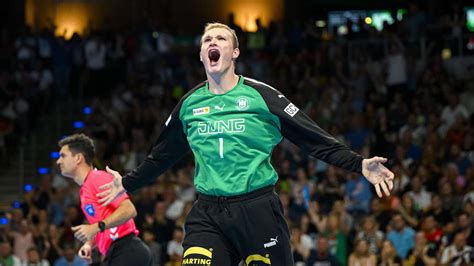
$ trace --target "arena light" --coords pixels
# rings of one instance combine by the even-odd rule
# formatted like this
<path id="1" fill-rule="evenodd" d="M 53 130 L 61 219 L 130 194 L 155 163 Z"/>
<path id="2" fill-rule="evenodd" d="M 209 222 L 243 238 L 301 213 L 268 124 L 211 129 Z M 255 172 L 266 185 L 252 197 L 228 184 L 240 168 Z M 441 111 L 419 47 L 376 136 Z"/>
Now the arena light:
<path id="1" fill-rule="evenodd" d="M 342 25 L 338 27 L 337 30 L 338 34 L 340 35 L 344 35 L 348 34 L 348 30 L 347 26 L 343 25 Z"/>
<path id="2" fill-rule="evenodd" d="M 83 108 L 83 114 L 88 115 L 92 113 L 92 108 L 88 106 L 87 106 Z"/>
<path id="3" fill-rule="evenodd" d="M 447 60 L 451 58 L 452 56 L 452 52 L 450 48 L 444 48 L 443 50 L 442 48 L 441 55 L 442 59 Z"/>
<path id="4" fill-rule="evenodd" d="M 465 7 L 464 9 L 466 17 L 466 25 L 467 29 L 471 32 L 474 32 L 474 7 Z"/>
<path id="5" fill-rule="evenodd" d="M 73 123 L 73 127 L 76 129 L 80 129 L 84 127 L 84 122 L 82 121 L 76 121 Z"/>
<path id="6" fill-rule="evenodd" d="M 49 173 L 49 169 L 46 167 L 42 167 L 38 168 L 38 174 L 43 175 L 47 174 Z"/>
<path id="7" fill-rule="evenodd" d="M 370 17 L 372 21 L 371 25 L 373 26 L 379 31 L 383 30 L 383 26 L 386 21 L 389 25 L 392 25 L 394 22 L 394 20 L 390 12 L 390 11 L 385 10 L 381 10 L 379 11 L 371 11 L 370 13 Z"/>
<path id="8" fill-rule="evenodd" d="M 1 219 L 0 217 L 0 223 L 1 225 L 5 225 L 8 224 L 8 219 L 6 217 L 2 217 Z"/>
<path id="9" fill-rule="evenodd" d="M 316 27 L 321 28 L 327 27 L 326 26 L 326 22 L 323 20 L 317 20 L 315 23 Z"/>
<path id="10" fill-rule="evenodd" d="M 366 17 L 364 21 L 365 21 L 365 23 L 369 25 L 372 24 L 373 20 L 372 22 L 372 18 L 368 17 Z"/>
<path id="11" fill-rule="evenodd" d="M 76 31 L 79 35 L 83 33 L 87 23 L 90 19 L 88 15 L 92 13 L 91 4 L 80 3 L 84 1 L 60 1 L 56 2 L 55 23 L 57 25 L 55 33 L 58 36 L 63 36 L 69 40 Z"/>
<path id="12" fill-rule="evenodd" d="M 398 21 L 402 21 L 402 20 L 408 13 L 407 9 L 397 9 L 396 17 Z"/>
<path id="13" fill-rule="evenodd" d="M 283 18 L 284 2 L 283 0 L 261 0 L 257 1 L 251 0 L 243 0 L 239 1 L 223 1 L 222 14 L 226 14 L 233 13 L 235 17 L 235 23 L 242 27 L 244 31 L 253 32 L 257 31 L 257 26 L 255 22 L 256 19 L 260 19 L 262 25 L 267 26 L 272 20 L 275 21 L 279 20 Z"/>
<path id="14" fill-rule="evenodd" d="M 30 192 L 33 188 L 34 187 L 30 184 L 26 184 L 25 186 L 24 184 L 24 191 L 26 192 Z"/>
<path id="15" fill-rule="evenodd" d="M 59 152 L 51 152 L 50 154 L 50 158 L 54 159 L 58 159 L 60 156 Z"/>
<path id="16" fill-rule="evenodd" d="M 12 204 L 12 208 L 17 209 L 21 207 L 21 203 L 18 201 L 14 201 Z"/>

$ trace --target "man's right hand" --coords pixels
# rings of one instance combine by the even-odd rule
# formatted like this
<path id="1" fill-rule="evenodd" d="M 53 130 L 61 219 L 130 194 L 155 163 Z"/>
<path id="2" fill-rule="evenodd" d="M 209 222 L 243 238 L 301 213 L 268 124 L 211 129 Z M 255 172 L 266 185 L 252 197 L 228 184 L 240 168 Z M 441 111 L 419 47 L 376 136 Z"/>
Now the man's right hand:
<path id="1" fill-rule="evenodd" d="M 92 262 L 92 259 L 91 254 L 92 248 L 89 243 L 85 243 L 79 250 L 78 252 L 78 256 L 82 259 L 84 260 L 89 264 L 93 263 Z"/>
<path id="2" fill-rule="evenodd" d="M 106 168 L 107 172 L 113 175 L 113 181 L 109 183 L 105 184 L 98 188 L 101 190 L 106 190 L 95 195 L 100 198 L 97 202 L 102 203 L 102 206 L 105 206 L 109 204 L 114 201 L 114 200 L 125 192 L 125 190 L 122 184 L 122 177 L 118 172 L 111 169 L 107 166 Z"/>

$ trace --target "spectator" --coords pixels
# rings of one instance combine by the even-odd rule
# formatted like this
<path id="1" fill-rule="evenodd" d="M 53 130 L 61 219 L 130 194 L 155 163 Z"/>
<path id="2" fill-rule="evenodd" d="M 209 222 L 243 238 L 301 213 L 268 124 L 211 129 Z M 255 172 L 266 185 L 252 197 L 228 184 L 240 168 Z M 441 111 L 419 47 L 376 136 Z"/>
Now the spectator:
<path id="1" fill-rule="evenodd" d="M 173 235 L 173 231 L 175 227 L 175 222 L 165 216 L 166 210 L 166 204 L 162 201 L 158 201 L 155 205 L 155 209 L 154 216 L 148 216 L 145 218 L 148 225 L 150 225 L 157 237 L 157 241 L 162 247 L 167 245 L 165 244 L 172 239 Z"/>
<path id="2" fill-rule="evenodd" d="M 329 252 L 329 248 L 328 239 L 324 237 L 319 237 L 317 241 L 317 244 L 316 249 L 312 249 L 310 252 L 309 257 L 307 260 L 306 266 L 325 265 L 338 266 L 340 265 L 337 259 Z"/>
<path id="3" fill-rule="evenodd" d="M 436 257 L 436 251 L 437 249 L 435 244 L 427 242 L 427 238 L 423 232 L 417 232 L 415 239 L 415 245 L 413 249 L 408 252 L 408 256 L 404 261 L 404 266 L 427 265 L 436 265 L 437 260 Z"/>
<path id="4" fill-rule="evenodd" d="M 27 258 L 22 264 L 22 266 L 50 266 L 49 262 L 41 258 L 41 257 L 40 253 L 38 249 L 34 247 L 30 248 L 29 248 L 27 252 Z"/>
<path id="5" fill-rule="evenodd" d="M 341 229 L 340 218 L 336 213 L 331 213 L 328 218 L 328 224 L 326 229 L 322 235 L 328 239 L 329 246 L 329 250 L 331 255 L 335 256 L 341 266 L 347 265 L 347 237 Z"/>
<path id="6" fill-rule="evenodd" d="M 379 254 L 380 249 L 382 246 L 382 242 L 384 238 L 384 234 L 382 231 L 378 230 L 378 226 L 374 217 L 372 216 L 366 216 L 365 218 L 362 226 L 362 230 L 357 234 L 356 239 L 365 239 L 368 243 L 369 248 L 368 246 L 369 251 L 373 254 Z"/>
<path id="7" fill-rule="evenodd" d="M 358 239 L 355 244 L 355 248 L 354 250 L 349 257 L 349 261 L 348 265 L 351 266 L 365 265 L 366 266 L 375 266 L 376 264 L 377 259 L 375 255 L 371 252 L 370 253 L 369 248 L 368 241 L 362 238 L 363 239 Z"/>
<path id="8" fill-rule="evenodd" d="M 473 216 L 466 212 L 461 212 L 457 217 L 457 230 L 463 231 L 466 238 L 466 244 L 469 246 L 474 247 L 474 237 L 473 226 L 474 228 L 472 217 Z"/>
<path id="9" fill-rule="evenodd" d="M 362 213 L 363 214 L 367 213 L 369 209 L 370 199 L 371 201 L 372 195 L 370 185 L 363 176 L 359 175 L 352 174 L 347 176 L 351 177 L 346 184 L 346 189 L 345 193 L 347 196 L 348 201 L 348 205 L 347 210 L 355 215 Z"/>
<path id="10" fill-rule="evenodd" d="M 89 265 L 76 254 L 76 249 L 71 245 L 65 245 L 63 249 L 64 253 L 65 254 L 55 261 L 54 266 L 86 266 Z"/>
<path id="11" fill-rule="evenodd" d="M 51 264 L 55 262 L 63 253 L 63 249 L 61 247 L 62 237 L 61 228 L 58 228 L 55 224 L 51 224 L 48 229 L 48 232 L 47 237 L 45 240 L 45 250 L 43 250 L 43 257 L 47 259 Z"/>
<path id="12" fill-rule="evenodd" d="M 438 224 L 433 215 L 432 215 L 425 216 L 422 226 L 422 229 L 425 234 L 426 239 L 431 243 L 437 246 L 440 244 L 441 238 L 443 234 L 443 232 L 441 228 L 439 228 Z"/>
<path id="13" fill-rule="evenodd" d="M 431 192 L 427 192 L 423 186 L 422 183 L 421 178 L 417 176 L 416 176 L 411 179 L 411 189 L 408 193 L 408 195 L 412 198 L 414 202 L 414 206 L 416 211 L 425 211 L 430 206 L 431 202 Z"/>
<path id="14" fill-rule="evenodd" d="M 339 219 L 341 224 L 341 228 L 344 233 L 347 234 L 353 229 L 354 221 L 354 220 L 353 216 L 346 211 L 347 207 L 345 201 L 341 200 L 337 200 L 336 202 L 335 200 L 333 207 L 332 206 L 333 213 L 339 216 Z"/>
<path id="15" fill-rule="evenodd" d="M 394 246 L 390 240 L 385 240 L 382 245 L 382 249 L 378 260 L 379 266 L 392 266 L 401 265 L 402 261 L 402 259 L 398 256 Z"/>
<path id="16" fill-rule="evenodd" d="M 27 261 L 28 257 L 28 253 L 29 249 L 34 247 L 33 234 L 29 228 L 32 228 L 29 224 L 28 220 L 24 219 L 25 220 L 22 220 L 20 225 L 19 232 L 11 232 L 11 236 L 13 237 L 13 248 L 15 256 L 16 256 L 22 261 Z"/>
<path id="17" fill-rule="evenodd" d="M 12 253 L 12 249 L 10 243 L 7 241 L 2 240 L 2 242 L 0 242 L 0 265 L 9 266 L 21 266 L 20 261 L 20 259 Z"/>
<path id="18" fill-rule="evenodd" d="M 155 266 L 159 266 L 163 264 L 161 259 L 162 257 L 161 253 L 162 249 L 160 245 L 155 241 L 155 235 L 151 230 L 147 229 L 146 229 L 142 231 L 142 238 L 144 242 L 148 247 L 149 248 L 152 255 L 153 264 L 151 265 Z"/>
<path id="19" fill-rule="evenodd" d="M 300 225 L 293 225 L 291 228 L 291 242 L 293 254 L 293 256 L 295 263 L 301 263 L 307 260 L 310 254 L 310 251 L 312 247 L 312 241 L 310 237 L 301 230 Z"/>
<path id="20" fill-rule="evenodd" d="M 324 231 L 327 225 L 327 216 L 321 214 L 319 202 L 317 201 L 311 201 L 310 203 L 310 207 L 308 210 L 308 216 L 310 223 L 318 230 L 316 231 L 320 233 Z"/>
<path id="21" fill-rule="evenodd" d="M 439 222 L 442 227 L 452 221 L 451 215 L 449 212 L 442 208 L 442 200 L 440 196 L 436 194 L 437 195 L 433 195 L 431 202 L 431 204 L 426 213 L 426 215 L 432 215 L 436 218 L 434 219 Z"/>
<path id="22" fill-rule="evenodd" d="M 375 218 L 376 222 L 380 225 L 380 230 L 382 231 L 386 231 L 386 228 L 388 224 L 389 224 L 392 217 L 392 212 L 384 207 L 380 199 L 376 198 L 373 198 L 371 202 L 371 213 Z"/>
<path id="23" fill-rule="evenodd" d="M 419 218 L 421 213 L 418 211 L 416 211 L 415 206 L 413 200 L 409 195 L 408 193 L 404 193 L 402 197 L 402 202 L 396 201 L 393 203 L 394 209 L 400 213 L 403 217 L 405 221 L 407 221 L 408 225 L 414 228 L 417 228 L 419 224 Z"/>
<path id="24" fill-rule="evenodd" d="M 173 232 L 173 239 L 168 243 L 167 252 L 167 253 L 170 258 L 170 266 L 177 266 L 181 265 L 182 258 L 183 256 L 183 252 L 184 250 L 182 245 L 184 237 L 184 233 L 182 228 L 180 227 L 176 227 Z"/>
<path id="25" fill-rule="evenodd" d="M 459 99 L 457 95 L 455 94 L 451 94 L 449 95 L 448 96 L 448 105 L 443 108 L 441 115 L 441 120 L 443 124 L 441 128 L 440 128 L 442 137 L 443 136 L 445 136 L 449 128 L 453 125 L 456 120 L 456 118 L 459 114 L 463 119 L 467 119 L 469 116 L 469 114 L 467 110 L 463 105 L 459 103 Z"/>
<path id="26" fill-rule="evenodd" d="M 464 93 L 462 93 L 460 97 L 461 105 L 466 107 L 466 110 L 467 108 L 469 114 L 472 115 L 474 112 L 474 80 L 469 80 L 466 85 L 466 89 Z"/>
<path id="27" fill-rule="evenodd" d="M 405 225 L 405 221 L 403 217 L 400 213 L 394 215 L 392 220 L 393 224 L 393 230 L 387 234 L 387 238 L 393 245 L 395 249 L 398 256 L 403 259 L 407 256 L 409 250 L 414 247 L 415 241 L 415 232 L 412 228 Z"/>
<path id="28" fill-rule="evenodd" d="M 473 250 L 471 246 L 466 245 L 466 240 L 464 232 L 459 232 L 455 234 L 453 242 L 451 245 L 444 249 L 440 261 L 441 265 L 464 265 L 467 263 L 472 263 L 471 258 Z"/>

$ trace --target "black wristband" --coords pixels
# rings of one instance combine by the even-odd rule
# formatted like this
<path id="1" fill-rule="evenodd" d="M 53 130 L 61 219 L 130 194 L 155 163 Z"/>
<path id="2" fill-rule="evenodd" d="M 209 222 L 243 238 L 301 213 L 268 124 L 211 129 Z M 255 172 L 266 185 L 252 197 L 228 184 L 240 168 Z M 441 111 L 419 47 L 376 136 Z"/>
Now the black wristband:
<path id="1" fill-rule="evenodd" d="M 106 229 L 106 225 L 103 221 L 99 221 L 101 222 L 98 222 L 98 225 L 100 232 L 104 232 Z"/>

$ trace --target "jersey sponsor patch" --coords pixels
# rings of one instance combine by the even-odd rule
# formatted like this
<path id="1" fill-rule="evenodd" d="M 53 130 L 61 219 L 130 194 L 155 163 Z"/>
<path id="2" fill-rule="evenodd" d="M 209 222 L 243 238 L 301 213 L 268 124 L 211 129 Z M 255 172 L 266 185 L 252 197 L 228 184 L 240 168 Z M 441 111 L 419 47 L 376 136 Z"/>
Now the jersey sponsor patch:
<path id="1" fill-rule="evenodd" d="M 95 213 L 95 212 L 94 208 L 92 204 L 86 204 L 84 208 L 86 212 L 89 216 L 94 217 Z"/>
<path id="2" fill-rule="evenodd" d="M 198 135 L 210 135 L 226 133 L 238 133 L 245 132 L 245 119 L 230 119 L 228 120 L 221 120 L 201 122 L 198 123 Z"/>
<path id="3" fill-rule="evenodd" d="M 193 109 L 193 115 L 196 116 L 200 115 L 209 114 L 210 110 L 210 107 L 201 107 L 203 108 L 199 108 Z"/>
<path id="4" fill-rule="evenodd" d="M 294 104 L 290 103 L 284 110 L 286 113 L 292 117 L 294 117 L 294 115 L 299 111 L 299 107 L 298 109 Z"/>

